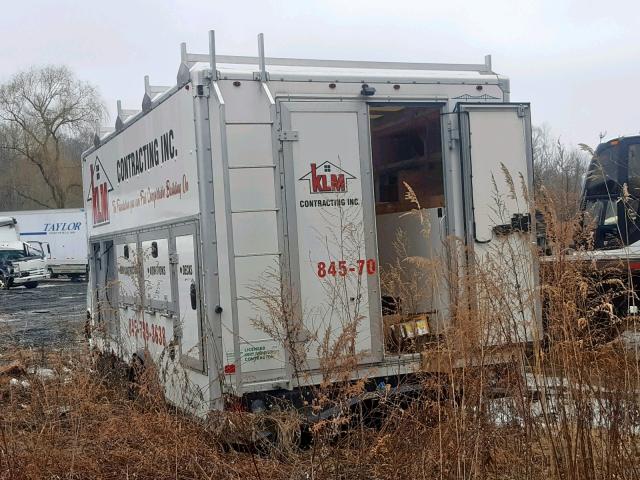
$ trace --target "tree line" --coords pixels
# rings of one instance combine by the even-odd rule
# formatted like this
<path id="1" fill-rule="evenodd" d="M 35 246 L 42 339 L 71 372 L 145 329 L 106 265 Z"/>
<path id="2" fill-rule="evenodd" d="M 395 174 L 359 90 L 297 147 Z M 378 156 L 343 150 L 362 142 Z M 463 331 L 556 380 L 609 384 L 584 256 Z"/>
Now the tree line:
<path id="1" fill-rule="evenodd" d="M 47 66 L 19 72 L 0 86 L 0 197 L 0 210 L 12 210 L 83 207 L 81 169 L 81 153 L 91 145 L 93 136 L 106 118 L 106 109 L 96 87 L 78 79 L 67 66 Z M 552 134 L 549 126 L 534 127 L 533 137 L 534 177 L 538 188 L 543 187 L 563 217 L 570 218 L 577 210 L 583 180 L 589 160 L 588 155 L 576 147 L 568 146 Z"/>
<path id="2" fill-rule="evenodd" d="M 106 116 L 106 110 L 96 87 L 77 78 L 70 69 L 64 66 L 46 66 L 19 72 L 0 86 L 0 196 L 0 210 L 11 210 L 82 207 L 83 203 L 81 169 L 81 154 L 91 143 L 93 136 Z"/>

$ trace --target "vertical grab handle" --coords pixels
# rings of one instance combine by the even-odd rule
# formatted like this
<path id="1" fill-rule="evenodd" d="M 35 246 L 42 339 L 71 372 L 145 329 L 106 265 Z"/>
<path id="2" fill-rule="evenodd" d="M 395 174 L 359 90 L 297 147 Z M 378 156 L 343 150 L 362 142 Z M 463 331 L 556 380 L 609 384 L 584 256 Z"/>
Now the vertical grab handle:
<path id="1" fill-rule="evenodd" d="M 197 308 L 197 299 L 196 286 L 194 281 L 193 280 L 190 286 L 190 294 L 191 308 L 194 310 L 198 309 Z"/>

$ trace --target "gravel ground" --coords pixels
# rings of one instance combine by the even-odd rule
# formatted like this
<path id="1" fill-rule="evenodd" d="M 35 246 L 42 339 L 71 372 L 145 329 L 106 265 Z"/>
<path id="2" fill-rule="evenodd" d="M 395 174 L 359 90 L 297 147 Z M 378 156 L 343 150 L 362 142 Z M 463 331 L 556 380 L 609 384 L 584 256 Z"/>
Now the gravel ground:
<path id="1" fill-rule="evenodd" d="M 62 348 L 70 346 L 82 339 L 83 330 L 86 317 L 86 290 L 87 284 L 83 282 L 73 282 L 61 279 L 42 283 L 35 289 L 27 289 L 23 287 L 13 288 L 9 290 L 0 290 L 0 345 L 13 344 L 23 347 L 47 347 Z"/>

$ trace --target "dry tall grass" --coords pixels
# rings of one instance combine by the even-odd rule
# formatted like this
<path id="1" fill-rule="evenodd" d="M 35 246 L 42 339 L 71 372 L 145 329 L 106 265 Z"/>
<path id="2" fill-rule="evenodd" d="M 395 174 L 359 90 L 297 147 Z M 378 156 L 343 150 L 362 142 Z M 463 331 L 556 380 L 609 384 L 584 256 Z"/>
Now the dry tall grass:
<path id="1" fill-rule="evenodd" d="M 534 287 L 512 281 L 518 270 L 505 274 L 497 265 L 515 265 L 530 253 L 507 241 L 475 265 L 470 275 L 460 279 L 458 268 L 425 262 L 434 272 L 416 276 L 418 282 L 445 281 L 459 286 L 451 310 L 454 325 L 425 348 L 438 355 L 441 373 L 417 373 L 409 390 L 397 390 L 391 385 L 380 385 L 367 395 L 367 382 L 327 384 L 315 390 L 316 405 L 334 407 L 334 416 L 311 424 L 303 433 L 297 427 L 305 421 L 304 412 L 287 412 L 282 409 L 256 414 L 240 412 L 214 413 L 205 422 L 186 417 L 165 403 L 153 371 L 148 369 L 133 388 L 125 378 L 99 367 L 89 353 L 46 357 L 25 352 L 15 354 L 26 367 L 45 364 L 56 372 L 52 379 L 41 380 L 34 373 L 23 376 L 31 386 L 10 385 L 8 376 L 0 378 L 0 478 L 115 478 L 400 479 L 640 479 L 640 367 L 637 355 L 618 338 L 622 330 L 635 329 L 635 318 L 618 318 L 611 307 L 614 296 L 630 294 L 625 276 L 597 269 L 591 264 L 571 261 L 566 252 L 574 236 L 574 224 L 556 219 L 552 203 L 545 210 L 552 259 L 541 263 L 541 293 Z M 528 344 L 516 343 L 500 365 L 493 364 L 495 350 L 488 341 L 497 333 L 515 340 L 526 332 L 514 328 L 515 318 L 537 301 L 539 292 L 544 297 L 546 337 Z M 285 323 L 271 325 L 273 337 L 290 344 L 298 372 L 304 362 L 304 348 L 292 341 L 298 334 L 290 304 L 275 296 L 272 305 L 272 317 L 285 310 Z M 262 440 L 263 432 L 279 433 L 279 439 Z M 296 445 L 301 437 L 309 440 L 303 448 Z M 348 367 L 349 362 L 328 362 Z M 403 291 L 416 292 L 408 285 Z"/>

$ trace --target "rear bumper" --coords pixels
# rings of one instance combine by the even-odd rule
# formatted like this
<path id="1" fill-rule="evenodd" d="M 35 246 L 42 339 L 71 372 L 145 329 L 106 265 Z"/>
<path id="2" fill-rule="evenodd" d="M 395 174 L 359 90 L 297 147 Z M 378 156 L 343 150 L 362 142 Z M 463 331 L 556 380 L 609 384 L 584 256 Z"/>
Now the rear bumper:
<path id="1" fill-rule="evenodd" d="M 82 275 L 87 273 L 87 264 L 49 264 L 48 269 L 54 274 L 64 275 L 69 274 L 78 274 Z"/>
<path id="2" fill-rule="evenodd" d="M 12 285 L 20 285 L 31 282 L 35 282 L 45 280 L 51 277 L 47 271 L 37 271 L 29 274 L 31 275 L 23 276 L 14 276 L 12 279 Z"/>

